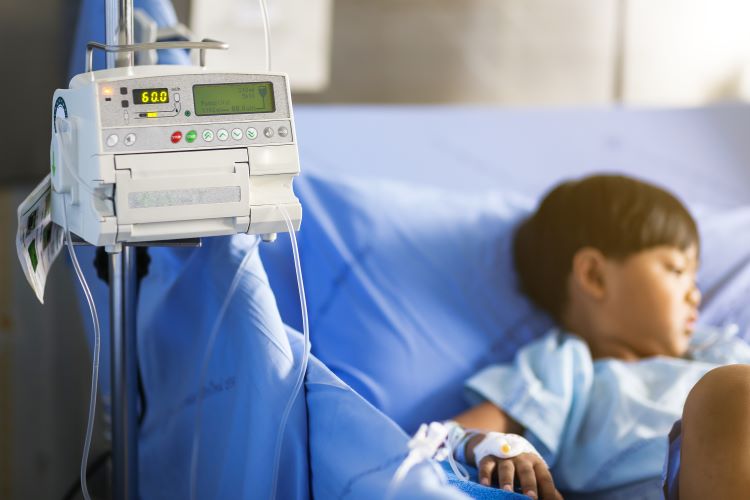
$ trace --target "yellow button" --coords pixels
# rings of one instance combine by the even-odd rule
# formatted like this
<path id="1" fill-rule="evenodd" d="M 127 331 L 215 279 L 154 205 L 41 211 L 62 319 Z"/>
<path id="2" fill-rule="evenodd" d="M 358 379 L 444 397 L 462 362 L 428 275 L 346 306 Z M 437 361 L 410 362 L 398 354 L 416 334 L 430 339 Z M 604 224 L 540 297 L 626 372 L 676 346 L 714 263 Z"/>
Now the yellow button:
<path id="1" fill-rule="evenodd" d="M 158 112 L 147 112 L 147 117 L 150 118 L 154 118 L 158 116 Z"/>

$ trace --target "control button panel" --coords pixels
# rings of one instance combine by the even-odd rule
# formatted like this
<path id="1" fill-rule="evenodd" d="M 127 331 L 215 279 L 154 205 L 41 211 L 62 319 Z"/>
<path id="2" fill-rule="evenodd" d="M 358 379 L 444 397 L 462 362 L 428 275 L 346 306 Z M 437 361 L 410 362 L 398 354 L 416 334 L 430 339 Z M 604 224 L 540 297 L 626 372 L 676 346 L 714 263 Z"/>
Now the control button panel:
<path id="1" fill-rule="evenodd" d="M 206 126 L 195 123 L 183 128 L 176 128 L 172 126 L 156 127 L 158 126 L 103 129 L 101 138 L 104 150 L 109 153 L 120 151 L 124 152 L 174 150 L 217 147 L 258 146 L 277 144 L 288 144 L 294 142 L 290 120 L 271 120 L 263 122 L 256 122 L 253 127 L 245 123 L 225 123 Z"/>

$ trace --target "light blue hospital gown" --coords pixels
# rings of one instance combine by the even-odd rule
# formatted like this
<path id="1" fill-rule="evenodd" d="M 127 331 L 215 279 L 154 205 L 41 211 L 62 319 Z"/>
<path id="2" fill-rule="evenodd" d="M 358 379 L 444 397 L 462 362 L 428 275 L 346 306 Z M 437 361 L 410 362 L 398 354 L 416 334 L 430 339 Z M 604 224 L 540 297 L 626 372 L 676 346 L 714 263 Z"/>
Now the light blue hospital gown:
<path id="1" fill-rule="evenodd" d="M 468 399 L 475 404 L 487 400 L 498 406 L 527 429 L 526 436 L 539 451 L 550 466 L 558 489 L 578 492 L 598 491 L 661 476 L 668 447 L 668 434 L 674 422 L 680 418 L 689 391 L 706 372 L 719 365 L 750 362 L 750 346 L 736 335 L 737 328 L 712 329 L 700 328 L 691 340 L 690 359 L 655 357 L 633 362 L 610 359 L 593 360 L 586 344 L 576 336 L 555 331 L 521 349 L 512 364 L 488 366 L 466 382 Z"/>

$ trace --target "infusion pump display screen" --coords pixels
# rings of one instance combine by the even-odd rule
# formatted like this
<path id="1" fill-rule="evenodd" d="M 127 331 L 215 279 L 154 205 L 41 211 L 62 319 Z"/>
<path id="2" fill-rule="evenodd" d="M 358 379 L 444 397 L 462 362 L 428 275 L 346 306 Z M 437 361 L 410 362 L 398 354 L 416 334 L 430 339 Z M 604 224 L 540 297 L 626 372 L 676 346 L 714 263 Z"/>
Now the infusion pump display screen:
<path id="1" fill-rule="evenodd" d="M 135 105 L 144 104 L 154 104 L 169 103 L 169 92 L 167 88 L 150 88 L 148 89 L 133 89 L 133 101 Z"/>
<path id="2" fill-rule="evenodd" d="M 255 82 L 251 83 L 209 84 L 193 85 L 193 93 L 195 112 L 197 116 L 242 114 L 249 113 L 271 113 L 275 111 L 275 105 L 273 87 L 272 82 Z"/>

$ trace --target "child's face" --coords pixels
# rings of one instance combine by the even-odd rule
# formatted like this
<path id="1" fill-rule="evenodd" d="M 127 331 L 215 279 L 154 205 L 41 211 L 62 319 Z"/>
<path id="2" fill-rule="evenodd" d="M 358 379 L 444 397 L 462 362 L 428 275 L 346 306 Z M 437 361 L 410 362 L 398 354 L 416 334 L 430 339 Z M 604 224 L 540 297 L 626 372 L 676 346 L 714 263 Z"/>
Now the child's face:
<path id="1" fill-rule="evenodd" d="M 611 320 L 610 326 L 602 331 L 611 337 L 608 341 L 621 343 L 643 356 L 663 355 L 670 356 L 682 356 L 685 352 L 698 315 L 698 308 L 701 296 L 695 282 L 698 264 L 697 259 L 697 249 L 693 246 L 684 251 L 672 246 L 661 246 L 639 252 L 622 261 L 608 259 L 605 268 L 606 290 L 602 303 L 604 316 Z"/>

